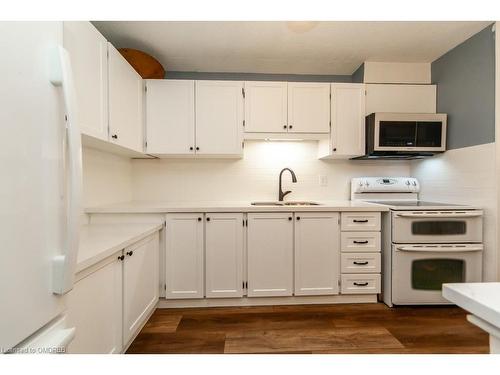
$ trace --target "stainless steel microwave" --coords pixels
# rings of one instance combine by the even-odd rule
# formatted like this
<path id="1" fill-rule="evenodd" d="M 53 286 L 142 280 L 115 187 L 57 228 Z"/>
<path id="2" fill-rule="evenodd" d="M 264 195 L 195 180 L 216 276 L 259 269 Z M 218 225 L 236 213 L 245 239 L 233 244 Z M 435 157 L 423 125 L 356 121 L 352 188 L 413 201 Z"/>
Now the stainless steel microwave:
<path id="1" fill-rule="evenodd" d="M 377 157 L 410 158 L 430 156 L 436 153 L 444 152 L 446 148 L 447 115 L 440 113 L 436 114 L 418 113 L 372 113 L 366 117 L 366 153 L 365 157 Z"/>

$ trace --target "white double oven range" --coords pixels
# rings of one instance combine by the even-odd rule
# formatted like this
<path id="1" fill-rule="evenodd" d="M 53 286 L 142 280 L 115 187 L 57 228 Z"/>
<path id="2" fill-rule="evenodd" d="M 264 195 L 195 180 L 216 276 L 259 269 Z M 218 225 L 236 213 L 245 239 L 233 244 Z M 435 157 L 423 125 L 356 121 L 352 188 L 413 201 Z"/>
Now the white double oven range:
<path id="1" fill-rule="evenodd" d="M 351 199 L 364 201 L 388 206 L 390 213 L 384 215 L 382 239 L 382 299 L 388 306 L 399 305 L 448 304 L 441 294 L 443 283 L 470 282 L 482 282 L 483 222 L 483 211 L 471 206 L 420 201 L 418 197 L 420 190 L 419 182 L 415 178 L 407 177 L 364 177 L 351 179 Z"/>

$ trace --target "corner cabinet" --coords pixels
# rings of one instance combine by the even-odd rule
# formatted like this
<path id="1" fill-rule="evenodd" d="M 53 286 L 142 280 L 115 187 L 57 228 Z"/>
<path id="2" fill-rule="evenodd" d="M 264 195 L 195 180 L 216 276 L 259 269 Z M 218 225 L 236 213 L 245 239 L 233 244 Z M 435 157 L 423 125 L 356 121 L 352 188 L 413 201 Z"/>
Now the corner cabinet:
<path id="1" fill-rule="evenodd" d="M 248 220 L 247 237 L 248 297 L 283 296 L 291 296 L 293 293 L 293 213 L 248 213 Z"/>
<path id="2" fill-rule="evenodd" d="M 138 152 L 143 152 L 143 81 L 141 77 L 112 44 L 108 43 L 108 54 L 109 106 L 109 141 L 115 144 Z"/>
<path id="3" fill-rule="evenodd" d="M 318 212 L 301 213 L 297 212 L 295 215 L 295 228 L 294 232 L 295 254 L 295 295 L 333 295 L 339 293 L 340 264 L 339 265 L 340 253 L 340 213 Z"/>
<path id="4" fill-rule="evenodd" d="M 63 43 L 71 58 L 72 68 L 77 95 L 77 103 L 78 117 L 82 133 L 104 141 L 108 141 L 108 67 L 107 56 L 108 42 L 90 22 L 78 21 L 63 22 Z"/>
<path id="5" fill-rule="evenodd" d="M 336 83 L 331 85 L 331 130 L 330 139 L 320 141 L 319 145 L 318 154 L 319 158 L 330 158 L 347 159 L 365 154 L 365 84 Z"/>
<path id="6" fill-rule="evenodd" d="M 216 298 L 239 297 L 243 297 L 243 264 L 244 242 L 244 222 L 242 213 L 207 213 L 205 220 L 205 236 L 206 298 Z"/>
<path id="7" fill-rule="evenodd" d="M 200 155 L 221 156 L 241 156 L 243 152 L 243 122 L 244 118 L 243 105 L 243 82 L 235 81 L 196 81 L 196 100 L 195 104 L 196 130 L 195 136 L 196 140 L 196 153 Z"/>
<path id="8" fill-rule="evenodd" d="M 166 286 L 166 299 L 204 298 L 204 214 L 190 213 L 166 214 L 166 254 L 165 258 Z"/>

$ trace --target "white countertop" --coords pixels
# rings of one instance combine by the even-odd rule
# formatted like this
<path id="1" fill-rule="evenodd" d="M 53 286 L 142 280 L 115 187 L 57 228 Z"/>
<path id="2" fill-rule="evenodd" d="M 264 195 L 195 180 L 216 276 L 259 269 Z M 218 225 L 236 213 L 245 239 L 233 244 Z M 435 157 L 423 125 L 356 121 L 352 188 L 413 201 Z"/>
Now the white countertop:
<path id="1" fill-rule="evenodd" d="M 329 201 L 312 200 L 320 205 L 308 206 L 255 206 L 251 205 L 251 201 L 238 201 L 234 202 L 224 201 L 182 202 L 148 202 L 134 201 L 123 203 L 94 207 L 86 208 L 86 213 L 157 213 L 180 212 L 293 212 L 316 211 L 376 211 L 380 212 L 389 211 L 388 207 L 364 202 L 344 200 L 342 201 Z"/>
<path id="2" fill-rule="evenodd" d="M 472 314 L 480 318 L 494 326 L 500 328 L 500 282 L 492 282 L 490 283 L 452 283 L 443 285 L 443 296 L 450 301 L 461 307 Z"/>
<path id="3" fill-rule="evenodd" d="M 92 224 L 82 226 L 80 233 L 80 243 L 76 269 L 77 273 L 89 267 L 110 256 L 124 248 L 161 229 L 162 223 L 122 224 Z"/>

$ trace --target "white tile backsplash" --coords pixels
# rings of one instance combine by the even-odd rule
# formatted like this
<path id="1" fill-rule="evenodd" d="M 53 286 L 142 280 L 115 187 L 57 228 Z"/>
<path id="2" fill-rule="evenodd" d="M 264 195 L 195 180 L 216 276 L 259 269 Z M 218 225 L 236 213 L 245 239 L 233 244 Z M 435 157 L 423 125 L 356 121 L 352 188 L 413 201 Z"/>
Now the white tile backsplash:
<path id="1" fill-rule="evenodd" d="M 145 201 L 162 200 L 160 201 L 276 200 L 278 193 L 278 176 L 281 169 L 287 167 L 293 169 L 297 176 L 298 182 L 294 185 L 287 171 L 283 177 L 283 189 L 294 191 L 285 199 L 314 199 L 321 200 L 350 199 L 350 178 L 358 176 L 376 176 L 380 175 L 401 176 L 408 176 L 410 171 L 409 163 L 404 161 L 379 161 L 375 162 L 340 160 L 317 160 L 317 142 L 311 141 L 292 142 L 276 141 L 245 142 L 244 158 L 240 159 L 176 159 L 132 160 L 132 194 L 134 200 Z M 326 176 L 327 186 L 320 186 L 320 176 Z"/>

